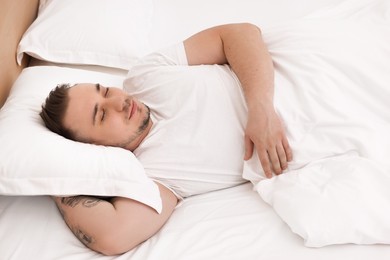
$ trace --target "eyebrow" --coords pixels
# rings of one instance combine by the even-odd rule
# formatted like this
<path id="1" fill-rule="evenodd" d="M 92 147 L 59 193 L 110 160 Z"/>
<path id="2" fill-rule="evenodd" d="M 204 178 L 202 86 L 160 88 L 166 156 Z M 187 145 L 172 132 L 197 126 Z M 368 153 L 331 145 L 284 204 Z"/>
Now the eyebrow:
<path id="1" fill-rule="evenodd" d="M 95 125 L 96 121 L 96 117 L 98 109 L 98 104 L 95 104 L 92 117 L 93 121 L 93 125 Z M 97 93 L 100 93 L 100 88 L 101 88 L 99 83 L 97 83 L 96 85 L 95 83 L 95 88 Z"/>

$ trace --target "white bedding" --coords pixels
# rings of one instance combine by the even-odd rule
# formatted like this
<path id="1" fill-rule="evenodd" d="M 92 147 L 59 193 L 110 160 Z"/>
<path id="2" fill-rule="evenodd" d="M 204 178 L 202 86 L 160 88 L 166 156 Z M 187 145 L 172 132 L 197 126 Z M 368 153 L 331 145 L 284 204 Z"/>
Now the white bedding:
<path id="1" fill-rule="evenodd" d="M 390 93 L 389 85 L 390 81 L 390 1 L 350 1 L 336 8 L 316 14 L 301 20 L 267 30 L 264 36 L 276 67 L 275 84 L 275 105 L 286 126 L 290 143 L 294 153 L 294 158 L 285 174 L 269 180 L 262 181 L 256 185 L 256 189 L 264 200 L 274 207 L 279 216 L 298 234 L 305 239 L 305 245 L 316 247 L 341 243 L 373 244 L 377 243 L 390 244 L 390 223 L 388 219 L 390 212 L 390 164 L 388 158 L 390 154 L 390 111 L 389 107 Z"/>
<path id="2" fill-rule="evenodd" d="M 315 249 L 304 246 L 304 240 L 294 233 L 278 214 L 285 217 L 280 211 L 275 212 L 272 207 L 261 199 L 257 193 L 253 191 L 250 182 L 236 187 L 185 199 L 181 207 L 177 208 L 168 222 L 159 233 L 132 251 L 116 257 L 106 257 L 89 250 L 76 239 L 65 224 L 51 199 L 45 196 L 27 197 L 12 197 L 0 196 L 0 259 L 12 260 L 27 259 L 150 259 L 259 259 L 273 260 L 290 259 L 294 260 L 329 259 L 386 260 L 390 255 L 390 245 L 333 245 Z M 262 0 L 228 1 L 224 0 L 206 1 L 207 0 L 195 1 L 155 0 L 152 27 L 149 37 L 152 47 L 159 48 L 178 41 L 203 28 L 220 23 L 250 21 L 270 29 L 275 23 L 282 23 L 318 11 L 316 15 L 327 14 L 327 10 L 337 3 L 350 3 L 354 1 L 326 0 L 301 0 L 297 1 L 283 0 L 272 1 Z M 82 67 L 88 69 L 121 73 L 110 68 Z M 355 0 L 357 4 L 366 0 Z M 380 74 L 374 78 L 382 79 Z M 319 79 L 314 77 L 313 84 Z M 344 69 L 341 63 L 339 69 Z"/>
<path id="3" fill-rule="evenodd" d="M 360 260 L 387 260 L 390 253 L 390 247 L 383 245 L 368 246 L 356 245 L 340 245 L 314 249 L 303 246 L 302 239 L 292 233 L 287 226 L 266 203 L 259 199 L 258 195 L 253 191 L 250 183 L 243 185 L 186 199 L 183 205 L 177 209 L 171 218 L 158 234 L 134 250 L 117 257 L 106 257 L 95 253 L 84 247 L 72 234 L 62 220 L 53 202 L 48 197 L 2 197 L 0 212 L 1 219 L 0 234 L 3 239 L 0 245 L 1 253 L 0 259 L 31 259 L 38 258 L 43 260 L 62 259 L 141 259 L 171 260 L 176 259 L 196 260 L 201 259 L 255 259 L 282 260 L 286 259 L 301 260 L 355 259 Z M 8 225 L 2 224 L 6 221 Z"/>

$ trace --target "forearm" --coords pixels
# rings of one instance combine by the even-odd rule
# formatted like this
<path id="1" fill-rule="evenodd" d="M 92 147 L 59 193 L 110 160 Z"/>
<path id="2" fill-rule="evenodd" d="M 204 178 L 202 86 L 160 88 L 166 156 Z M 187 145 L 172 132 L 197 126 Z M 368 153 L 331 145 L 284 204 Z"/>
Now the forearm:
<path id="1" fill-rule="evenodd" d="M 262 36 L 260 29 L 253 25 L 249 24 L 240 24 L 242 25 L 232 26 L 230 30 L 222 31 L 221 38 L 223 42 L 224 55 L 241 82 L 248 108 L 248 120 L 245 132 L 245 155 L 244 159 L 250 159 L 253 154 L 253 150 L 256 149 L 266 177 L 272 177 L 272 170 L 275 174 L 279 174 L 287 168 L 287 162 L 292 160 L 292 153 L 286 136 L 284 131 L 284 127 L 275 110 L 273 101 L 274 91 L 274 69 L 272 59 L 264 42 Z"/>
<path id="2" fill-rule="evenodd" d="M 272 59 L 264 42 L 259 28 L 254 25 L 245 23 L 246 24 L 231 24 L 214 27 L 203 31 L 187 39 L 184 44 L 189 65 L 206 64 L 224 64 L 228 63 L 236 74 L 243 88 L 248 108 L 248 120 L 245 132 L 245 154 L 244 159 L 248 159 L 252 157 L 254 147 L 256 149 L 264 171 L 266 176 L 271 177 L 273 168 L 274 173 L 280 174 L 282 170 L 287 168 L 287 162 L 292 159 L 292 153 L 281 121 L 275 110 L 273 102 L 274 88 L 274 71 Z"/>
<path id="3" fill-rule="evenodd" d="M 58 207 L 62 214 L 66 223 L 78 239 L 84 244 L 91 249 L 108 255 L 119 254 L 130 250 L 155 234 L 163 225 L 172 213 L 177 203 L 176 197 L 168 190 L 164 186 L 159 185 L 163 206 L 162 214 L 159 214 L 149 207 L 136 201 L 130 199 L 118 197 L 113 198 L 108 201 L 99 198 L 83 196 L 79 196 L 62 198 L 58 197 L 54 198 Z"/>

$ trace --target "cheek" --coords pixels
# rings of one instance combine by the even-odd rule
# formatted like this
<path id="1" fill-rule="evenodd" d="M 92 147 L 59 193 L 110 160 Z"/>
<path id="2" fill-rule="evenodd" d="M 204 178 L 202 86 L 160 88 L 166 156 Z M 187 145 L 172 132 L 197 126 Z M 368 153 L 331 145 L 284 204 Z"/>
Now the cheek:
<path id="1" fill-rule="evenodd" d="M 128 133 L 133 131 L 136 127 L 133 127 L 121 117 L 119 116 L 113 116 L 109 118 L 108 117 L 106 122 L 105 123 L 105 130 L 110 136 L 110 138 L 115 139 L 121 138 Z"/>
<path id="2" fill-rule="evenodd" d="M 115 117 L 113 116 L 109 118 L 108 118 L 105 124 L 106 131 L 114 133 L 117 133 L 121 131 L 121 130 L 126 128 L 126 124 L 125 124 L 123 119 L 119 117 Z"/>

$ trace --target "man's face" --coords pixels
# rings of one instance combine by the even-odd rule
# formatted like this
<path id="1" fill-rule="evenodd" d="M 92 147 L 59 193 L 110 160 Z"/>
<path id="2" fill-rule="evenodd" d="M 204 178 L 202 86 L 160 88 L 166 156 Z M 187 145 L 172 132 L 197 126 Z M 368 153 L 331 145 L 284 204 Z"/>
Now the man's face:
<path id="1" fill-rule="evenodd" d="M 150 118 L 150 113 L 148 107 L 119 88 L 110 88 L 102 86 L 98 84 L 84 84 L 78 84 L 69 89 L 69 101 L 64 120 L 64 126 L 76 134 L 76 140 L 86 142 L 102 145 L 122 147 L 132 151 L 138 146 L 148 133 L 152 125 Z"/>

